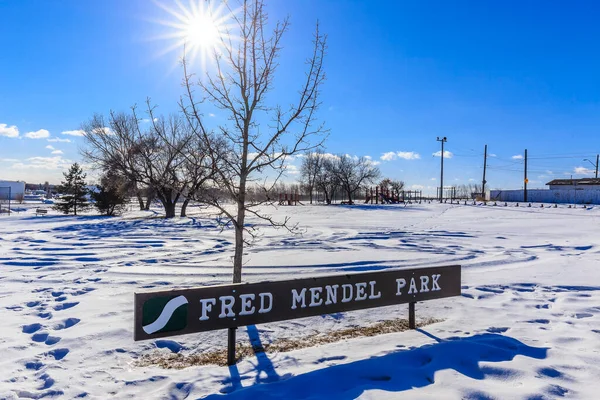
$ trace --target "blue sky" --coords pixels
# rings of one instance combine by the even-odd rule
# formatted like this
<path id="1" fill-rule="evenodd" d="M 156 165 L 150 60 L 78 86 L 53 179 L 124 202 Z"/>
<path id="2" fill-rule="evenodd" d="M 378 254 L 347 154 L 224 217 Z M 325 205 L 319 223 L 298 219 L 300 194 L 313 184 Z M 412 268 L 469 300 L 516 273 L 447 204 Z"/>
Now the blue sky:
<path id="1" fill-rule="evenodd" d="M 551 178 L 590 176 L 594 167 L 583 158 L 594 160 L 600 149 L 600 23 L 600 3 L 592 1 L 421 1 L 267 0 L 271 20 L 290 15 L 292 25 L 285 39 L 277 90 L 272 95 L 273 101 L 287 101 L 286 95 L 302 77 L 301 61 L 308 55 L 313 27 L 317 18 L 328 37 L 327 76 L 320 115 L 331 132 L 327 142 L 327 152 L 369 156 L 379 162 L 383 174 L 429 190 L 439 184 L 439 158 L 432 155 L 440 149 L 436 136 L 446 136 L 452 157 L 445 162 L 445 184 L 481 182 L 484 144 L 488 144 L 488 185 L 492 188 L 521 188 L 523 181 L 523 161 L 518 158 L 528 148 L 530 187 L 540 187 Z M 81 137 L 69 135 L 96 111 L 123 110 L 150 97 L 164 114 L 175 110 L 180 91 L 181 71 L 177 65 L 178 51 L 161 54 L 173 42 L 152 39 L 166 30 L 158 21 L 173 20 L 162 8 L 147 0 L 60 1 L 0 0 L 0 173 L 0 179 L 59 182 L 68 163 L 80 160 L 79 150 L 84 144 Z M 213 110 L 215 125 L 226 118 Z"/>

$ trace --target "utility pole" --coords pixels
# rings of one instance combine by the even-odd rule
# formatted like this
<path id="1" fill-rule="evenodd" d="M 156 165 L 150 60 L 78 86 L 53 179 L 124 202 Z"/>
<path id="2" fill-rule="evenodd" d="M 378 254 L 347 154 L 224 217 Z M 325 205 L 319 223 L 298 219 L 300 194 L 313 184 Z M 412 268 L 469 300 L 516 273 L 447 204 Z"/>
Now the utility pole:
<path id="1" fill-rule="evenodd" d="M 487 145 L 486 143 L 484 150 L 484 161 L 483 170 L 482 189 L 482 196 L 484 199 L 485 202 L 485 191 L 486 179 L 486 175 L 487 155 Z"/>
<path id="2" fill-rule="evenodd" d="M 528 181 L 527 174 L 527 149 L 525 149 L 524 158 L 524 202 L 527 202 L 527 185 Z"/>
<path id="3" fill-rule="evenodd" d="M 440 184 L 440 190 L 439 197 L 440 203 L 443 202 L 443 173 L 444 153 L 444 144 L 447 140 L 446 136 L 442 138 L 438 137 L 437 136 L 437 141 L 441 142 L 441 163 Z"/>

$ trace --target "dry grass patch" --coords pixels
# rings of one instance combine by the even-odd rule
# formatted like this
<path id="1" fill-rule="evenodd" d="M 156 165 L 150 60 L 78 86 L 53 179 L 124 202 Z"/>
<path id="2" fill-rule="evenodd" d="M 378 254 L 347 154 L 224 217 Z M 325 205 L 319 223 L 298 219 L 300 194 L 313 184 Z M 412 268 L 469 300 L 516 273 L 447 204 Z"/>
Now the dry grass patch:
<path id="1" fill-rule="evenodd" d="M 283 338 L 262 346 L 253 345 L 245 343 L 236 343 L 236 361 L 253 356 L 260 352 L 273 353 L 286 352 L 299 349 L 337 342 L 349 339 L 363 337 L 370 337 L 383 334 L 401 332 L 409 329 L 408 319 L 395 319 L 379 322 L 369 326 L 348 328 L 324 333 L 320 333 L 301 338 Z M 149 366 L 156 366 L 167 369 L 181 369 L 193 366 L 210 365 L 227 366 L 227 348 L 221 348 L 201 353 L 184 355 L 180 354 L 168 354 L 158 351 L 143 355 L 134 364 L 142 367 Z M 417 323 L 418 328 L 442 321 L 438 319 L 430 318 L 422 320 Z"/>

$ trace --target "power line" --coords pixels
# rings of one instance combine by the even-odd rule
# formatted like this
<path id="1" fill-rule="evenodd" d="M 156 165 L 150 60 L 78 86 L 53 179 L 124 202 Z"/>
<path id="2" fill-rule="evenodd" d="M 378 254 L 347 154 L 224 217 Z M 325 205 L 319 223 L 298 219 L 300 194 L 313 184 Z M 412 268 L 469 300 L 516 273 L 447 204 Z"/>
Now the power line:
<path id="1" fill-rule="evenodd" d="M 542 160 L 561 159 L 575 159 L 583 157 L 593 157 L 589 155 L 580 155 L 578 156 L 561 156 L 541 157 L 532 157 L 529 159 L 536 160 Z"/>
<path id="2" fill-rule="evenodd" d="M 453 157 L 480 157 L 484 154 L 478 154 L 470 155 L 460 154 L 452 153 Z"/>

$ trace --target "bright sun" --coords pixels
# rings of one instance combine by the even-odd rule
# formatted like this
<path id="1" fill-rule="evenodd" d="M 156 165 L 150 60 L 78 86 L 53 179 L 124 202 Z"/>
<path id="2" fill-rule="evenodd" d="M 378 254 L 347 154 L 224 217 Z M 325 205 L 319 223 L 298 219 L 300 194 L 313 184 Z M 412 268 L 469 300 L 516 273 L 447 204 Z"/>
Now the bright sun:
<path id="1" fill-rule="evenodd" d="M 220 38 L 220 33 L 218 27 L 209 15 L 197 15 L 191 20 L 187 21 L 186 26 L 183 33 L 185 37 L 185 41 L 192 46 L 199 46 L 209 48 L 216 45 Z"/>
<path id="2" fill-rule="evenodd" d="M 181 50 L 185 49 L 187 58 L 192 62 L 199 58 L 204 69 L 206 67 L 207 61 L 214 50 L 218 50 L 225 43 L 232 39 L 229 31 L 232 14 L 230 10 L 225 7 L 226 2 L 222 2 L 220 6 L 215 8 L 211 5 L 212 1 L 202 0 L 189 0 L 189 4 L 185 5 L 179 0 L 175 0 L 176 7 L 170 7 L 159 0 L 155 3 L 167 13 L 167 18 L 159 20 L 159 24 L 167 27 L 168 31 L 157 38 L 171 41 L 168 45 L 159 55 L 163 55 L 176 50 L 179 56 Z"/>

